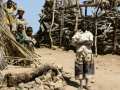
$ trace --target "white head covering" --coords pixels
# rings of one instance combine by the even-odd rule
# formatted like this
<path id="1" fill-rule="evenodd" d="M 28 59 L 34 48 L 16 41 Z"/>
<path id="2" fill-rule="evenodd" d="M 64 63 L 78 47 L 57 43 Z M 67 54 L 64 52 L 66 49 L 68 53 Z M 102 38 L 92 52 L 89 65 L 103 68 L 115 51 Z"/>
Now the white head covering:
<path id="1" fill-rule="evenodd" d="M 18 10 L 24 11 L 24 9 L 21 5 L 19 8 L 18 6 Z"/>

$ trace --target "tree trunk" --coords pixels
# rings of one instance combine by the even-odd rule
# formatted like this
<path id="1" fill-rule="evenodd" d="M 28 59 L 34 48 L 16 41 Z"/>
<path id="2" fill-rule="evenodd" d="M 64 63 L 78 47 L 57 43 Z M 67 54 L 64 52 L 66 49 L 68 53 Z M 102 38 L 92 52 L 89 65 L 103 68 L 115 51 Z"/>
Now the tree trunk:
<path id="1" fill-rule="evenodd" d="M 16 86 L 20 83 L 26 83 L 31 81 L 38 77 L 46 74 L 46 72 L 47 74 L 49 70 L 52 70 L 53 74 L 54 72 L 56 77 L 58 74 L 58 76 L 62 74 L 62 76 L 64 79 L 69 81 L 69 79 L 70 79 L 68 75 L 64 74 L 66 73 L 64 72 L 60 69 L 58 67 L 51 65 L 47 64 L 45 65 L 41 65 L 40 67 L 32 69 L 31 71 L 31 68 L 29 72 L 22 72 L 16 73 L 12 73 L 13 71 L 5 73 L 3 74 L 5 74 L 4 79 L 6 82 L 7 80 L 7 86 L 12 87 L 12 86 Z"/>

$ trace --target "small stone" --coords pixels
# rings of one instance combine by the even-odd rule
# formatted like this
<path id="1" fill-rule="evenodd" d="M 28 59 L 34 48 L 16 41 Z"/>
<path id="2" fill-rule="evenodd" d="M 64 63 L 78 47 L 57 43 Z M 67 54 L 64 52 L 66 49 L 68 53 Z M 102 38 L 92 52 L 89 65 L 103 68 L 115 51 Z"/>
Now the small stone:
<path id="1" fill-rule="evenodd" d="M 34 68 L 36 67 L 35 64 L 31 64 L 31 67 Z"/>
<path id="2" fill-rule="evenodd" d="M 69 52 L 73 53 L 73 50 L 69 50 Z"/>
<path id="3" fill-rule="evenodd" d="M 35 78 L 35 82 L 38 84 L 41 84 L 41 80 L 39 78 Z"/>
<path id="4" fill-rule="evenodd" d="M 95 81 L 96 81 L 94 77 L 92 77 L 90 83 L 95 83 Z"/>
<path id="5" fill-rule="evenodd" d="M 59 47 L 54 46 L 52 46 L 52 50 L 55 50 Z"/>
<path id="6" fill-rule="evenodd" d="M 35 84 L 35 81 L 30 82 L 26 83 L 25 87 L 28 88 L 33 88 Z"/>
<path id="7" fill-rule="evenodd" d="M 49 87 L 45 85 L 44 88 L 46 90 L 50 90 L 50 88 Z"/>
<path id="8" fill-rule="evenodd" d="M 35 84 L 35 81 L 31 81 L 33 82 L 28 82 L 27 84 L 31 85 Z"/>
<path id="9" fill-rule="evenodd" d="M 18 86 L 20 87 L 18 88 L 24 88 L 25 86 L 25 84 L 24 83 L 20 83 Z"/>
<path id="10" fill-rule="evenodd" d="M 56 90 L 58 88 L 62 88 L 63 87 L 62 80 L 60 80 L 56 82 L 55 85 Z"/>
<path id="11" fill-rule="evenodd" d="M 63 66 L 61 65 L 57 65 L 58 68 L 62 70 L 63 70 Z"/>

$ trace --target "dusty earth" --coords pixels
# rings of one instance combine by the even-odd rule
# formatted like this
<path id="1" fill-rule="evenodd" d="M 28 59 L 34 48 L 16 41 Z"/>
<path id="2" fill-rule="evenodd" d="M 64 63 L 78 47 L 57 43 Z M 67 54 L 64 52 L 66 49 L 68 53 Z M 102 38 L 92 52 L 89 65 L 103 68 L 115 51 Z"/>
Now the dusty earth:
<path id="1" fill-rule="evenodd" d="M 94 77 L 95 81 L 95 83 L 91 83 L 91 90 L 120 90 L 120 56 L 114 55 L 106 55 L 102 56 L 98 56 L 96 59 L 95 57 L 95 63 L 96 73 Z M 74 79 L 74 66 L 75 54 L 74 52 L 70 50 L 71 51 L 64 51 L 61 49 L 52 50 L 45 48 L 39 48 L 41 49 L 37 49 L 36 51 L 40 56 L 41 54 L 41 58 L 42 62 L 47 63 L 54 63 L 59 65 L 62 66 L 65 71 L 71 73 Z M 76 89 L 78 88 L 73 85 L 67 85 L 65 90 L 78 90 Z"/>

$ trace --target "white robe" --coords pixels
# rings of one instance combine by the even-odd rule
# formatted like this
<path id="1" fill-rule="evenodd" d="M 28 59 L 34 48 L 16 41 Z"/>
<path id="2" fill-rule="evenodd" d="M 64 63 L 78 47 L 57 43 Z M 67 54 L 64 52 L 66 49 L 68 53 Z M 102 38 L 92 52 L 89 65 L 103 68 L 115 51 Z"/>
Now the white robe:
<path id="1" fill-rule="evenodd" d="M 89 31 L 83 32 L 77 31 L 79 32 L 76 32 L 74 36 L 72 38 L 72 43 L 73 41 L 75 48 L 76 46 L 77 51 L 76 49 L 76 57 L 80 59 L 82 55 L 83 56 L 88 56 L 88 58 L 91 58 L 89 56 L 91 56 L 92 52 L 91 48 L 90 47 L 83 44 L 81 45 L 77 43 L 81 42 L 86 41 L 90 42 L 88 41 L 93 41 L 93 34 L 90 32 Z M 90 54 L 91 55 L 89 55 L 89 54 Z"/>

